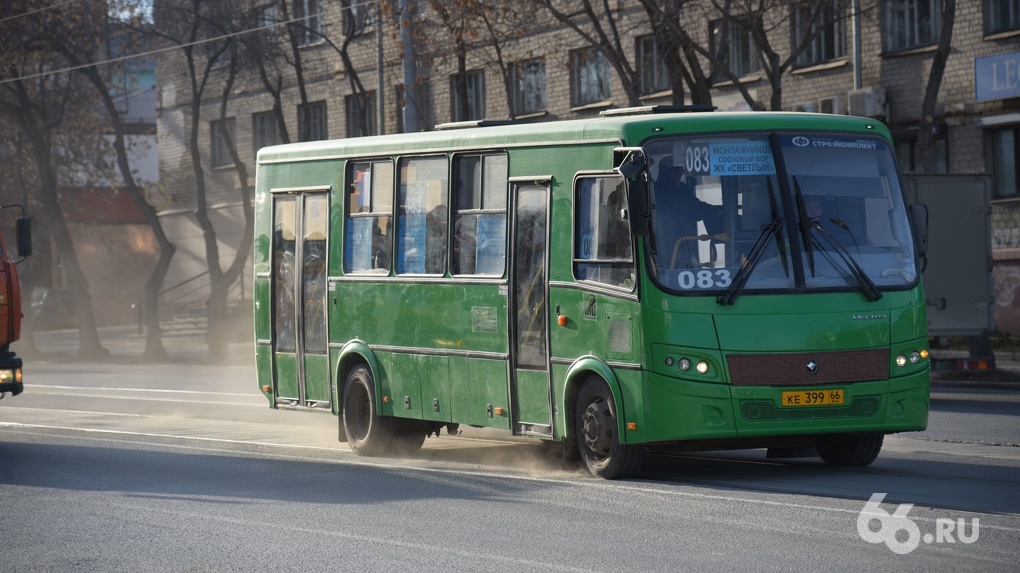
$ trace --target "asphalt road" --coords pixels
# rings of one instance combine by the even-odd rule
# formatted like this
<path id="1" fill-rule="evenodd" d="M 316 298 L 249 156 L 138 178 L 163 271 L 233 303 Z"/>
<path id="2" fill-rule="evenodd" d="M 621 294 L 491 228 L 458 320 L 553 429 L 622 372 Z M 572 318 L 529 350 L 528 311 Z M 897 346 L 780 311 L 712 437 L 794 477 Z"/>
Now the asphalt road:
<path id="1" fill-rule="evenodd" d="M 421 453 L 408 459 L 360 459 L 335 440 L 336 420 L 330 415 L 270 410 L 255 388 L 251 366 L 179 364 L 156 367 L 118 363 L 83 364 L 53 355 L 30 366 L 25 394 L 0 401 L 0 571 L 452 571 L 864 571 L 1016 571 L 1020 566 L 1020 391 L 1011 385 L 941 385 L 933 392 L 930 430 L 890 437 L 879 459 L 869 468 L 833 470 L 814 458 L 770 460 L 760 451 L 651 456 L 638 479 L 608 483 L 560 464 L 555 448 L 493 432 L 467 431 L 460 437 L 430 438 Z M 887 493 L 875 519 L 860 513 L 874 493 Z M 885 538 L 877 544 L 862 540 L 861 522 L 868 536 Z"/>

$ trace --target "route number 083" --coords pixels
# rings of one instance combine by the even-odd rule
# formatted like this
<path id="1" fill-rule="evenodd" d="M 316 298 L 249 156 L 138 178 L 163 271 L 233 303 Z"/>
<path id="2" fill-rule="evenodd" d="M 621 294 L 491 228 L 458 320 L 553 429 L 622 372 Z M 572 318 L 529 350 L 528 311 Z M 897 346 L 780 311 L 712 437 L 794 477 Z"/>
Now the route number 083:
<path id="1" fill-rule="evenodd" d="M 705 289 L 718 288 L 727 288 L 732 282 L 731 274 L 729 269 L 717 269 L 713 270 L 705 269 L 699 270 L 690 270 L 680 271 L 677 276 L 678 284 L 679 288 L 683 290 Z"/>
<path id="2" fill-rule="evenodd" d="M 710 154 L 708 146 L 691 146 L 686 149 L 685 158 L 685 165 L 687 173 L 706 173 L 710 171 Z"/>

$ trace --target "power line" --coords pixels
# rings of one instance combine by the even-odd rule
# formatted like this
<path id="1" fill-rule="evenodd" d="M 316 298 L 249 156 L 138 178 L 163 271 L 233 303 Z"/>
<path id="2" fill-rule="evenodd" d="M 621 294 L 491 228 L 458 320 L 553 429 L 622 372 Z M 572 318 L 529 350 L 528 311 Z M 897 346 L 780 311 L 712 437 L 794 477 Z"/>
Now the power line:
<path id="1" fill-rule="evenodd" d="M 132 59 L 145 57 L 180 49 L 231 38 L 250 33 L 286 25 L 308 19 L 322 16 L 322 12 L 307 15 L 280 22 L 273 23 L 258 27 L 225 34 L 218 36 L 152 50 L 73 66 L 2 80 L 0 80 L 0 85 L 21 81 L 35 79 L 57 74 L 66 73 L 97 66 L 120 62 Z M 64 4 L 74 2 L 79 0 L 70 0 Z"/>
<path id="2" fill-rule="evenodd" d="M 59 8 L 82 0 L 68 0 L 58 4 L 47 6 L 19 14 L 0 18 L 0 24 L 11 20 L 29 16 L 49 10 Z"/>

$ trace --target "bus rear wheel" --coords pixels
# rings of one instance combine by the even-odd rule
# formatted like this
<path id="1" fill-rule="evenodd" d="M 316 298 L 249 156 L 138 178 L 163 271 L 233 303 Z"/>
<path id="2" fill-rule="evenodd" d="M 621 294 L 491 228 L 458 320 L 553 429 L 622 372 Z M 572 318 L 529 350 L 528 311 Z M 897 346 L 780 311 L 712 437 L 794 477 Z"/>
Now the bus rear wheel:
<path id="1" fill-rule="evenodd" d="M 640 468 L 644 455 L 644 447 L 621 444 L 619 438 L 619 425 L 618 412 L 612 392 L 606 383 L 598 377 L 591 377 L 582 384 L 578 394 L 574 419 L 574 429 L 580 458 L 593 475 L 607 479 L 616 479 L 630 476 Z"/>
<path id="2" fill-rule="evenodd" d="M 384 454 L 391 448 L 394 437 L 392 419 L 378 415 L 376 411 L 374 380 L 369 369 L 364 364 L 354 367 L 348 374 L 343 394 L 343 414 L 342 423 L 349 445 L 354 452 L 360 455 L 371 456 Z"/>
<path id="3" fill-rule="evenodd" d="M 871 464 L 879 454 L 883 444 L 884 434 L 835 434 L 824 436 L 814 445 L 818 454 L 827 465 L 842 467 L 862 467 Z"/>

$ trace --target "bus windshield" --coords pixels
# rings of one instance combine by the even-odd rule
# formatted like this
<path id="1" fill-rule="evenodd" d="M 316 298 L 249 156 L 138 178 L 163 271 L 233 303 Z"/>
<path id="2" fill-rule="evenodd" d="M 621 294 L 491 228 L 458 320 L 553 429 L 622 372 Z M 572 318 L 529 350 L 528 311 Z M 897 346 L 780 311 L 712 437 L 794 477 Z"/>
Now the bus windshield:
<path id="1" fill-rule="evenodd" d="M 717 295 L 758 292 L 860 290 L 871 300 L 881 299 L 881 290 L 909 288 L 918 280 L 912 239 L 892 153 L 883 139 L 851 134 L 784 133 L 776 134 L 757 133 L 745 135 L 719 134 L 658 139 L 644 145 L 650 168 L 654 242 L 650 274 L 660 287 L 672 293 Z"/>

